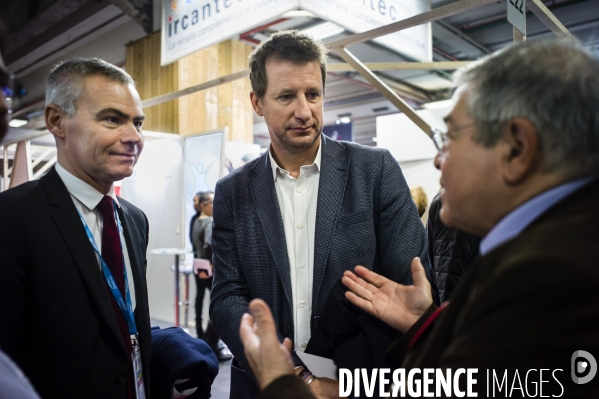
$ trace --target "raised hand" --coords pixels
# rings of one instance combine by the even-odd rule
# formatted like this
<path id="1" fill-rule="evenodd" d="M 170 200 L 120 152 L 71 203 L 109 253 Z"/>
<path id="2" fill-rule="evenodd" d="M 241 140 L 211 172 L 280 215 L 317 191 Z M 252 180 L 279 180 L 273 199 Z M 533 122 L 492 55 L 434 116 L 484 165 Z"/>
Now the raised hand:
<path id="1" fill-rule="evenodd" d="M 244 314 L 240 326 L 240 337 L 243 344 L 246 357 L 262 390 L 272 382 L 283 375 L 294 374 L 294 365 L 290 354 L 292 347 L 291 339 L 285 338 L 283 345 L 279 343 L 274 320 L 270 309 L 266 303 L 260 299 L 255 299 L 250 302 L 249 307 L 250 314 Z"/>
<path id="2" fill-rule="evenodd" d="M 399 331 L 404 332 L 408 330 L 428 308 L 432 303 L 431 287 L 419 258 L 414 258 L 411 265 L 411 269 L 414 285 L 410 286 L 402 285 L 388 279 L 361 266 L 355 267 L 355 274 L 350 271 L 346 271 L 341 282 L 350 290 L 345 293 L 346 298 L 355 305 L 378 318 Z"/>

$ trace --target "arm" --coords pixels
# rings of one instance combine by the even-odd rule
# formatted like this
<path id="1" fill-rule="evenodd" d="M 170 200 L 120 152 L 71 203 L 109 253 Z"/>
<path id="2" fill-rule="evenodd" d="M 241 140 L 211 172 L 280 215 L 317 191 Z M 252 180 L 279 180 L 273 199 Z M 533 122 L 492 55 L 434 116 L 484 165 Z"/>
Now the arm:
<path id="1" fill-rule="evenodd" d="M 383 156 L 375 206 L 377 214 L 376 224 L 377 234 L 377 246 L 382 270 L 378 272 L 401 284 L 413 284 L 410 267 L 413 258 L 419 257 L 431 286 L 432 296 L 437 301 L 438 291 L 431 270 L 429 262 L 427 237 L 423 226 L 398 163 L 389 152 L 385 151 Z"/>
<path id="2" fill-rule="evenodd" d="M 229 196 L 222 184 L 218 183 L 215 190 L 213 213 L 212 246 L 213 251 L 212 262 L 214 266 L 214 276 L 210 307 L 210 319 L 222 339 L 228 346 L 240 366 L 249 373 L 250 369 L 244 354 L 243 346 L 239 337 L 239 329 L 242 316 L 247 312 L 249 302 L 251 298 L 246 279 L 242 271 L 238 254 L 238 246 L 235 235 L 233 213 L 228 202 Z"/>

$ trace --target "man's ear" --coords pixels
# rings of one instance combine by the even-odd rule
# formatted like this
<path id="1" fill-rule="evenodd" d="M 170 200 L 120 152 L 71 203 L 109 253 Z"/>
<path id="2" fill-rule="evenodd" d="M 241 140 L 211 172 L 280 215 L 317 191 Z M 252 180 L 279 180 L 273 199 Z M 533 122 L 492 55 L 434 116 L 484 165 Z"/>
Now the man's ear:
<path id="1" fill-rule="evenodd" d="M 57 138 L 64 139 L 65 133 L 64 127 L 66 116 L 55 104 L 49 104 L 45 109 L 45 116 L 46 126 L 49 131 Z"/>
<path id="2" fill-rule="evenodd" d="M 502 158 L 503 176 L 507 184 L 512 185 L 519 184 L 529 176 L 538 166 L 540 153 L 539 148 L 539 139 L 537 130 L 531 122 L 524 118 L 514 118 L 505 127 L 501 145 L 505 148 Z"/>
<path id="3" fill-rule="evenodd" d="M 258 116 L 264 116 L 263 113 L 261 104 L 261 100 L 257 97 L 254 91 L 250 91 L 250 99 L 254 110 Z"/>

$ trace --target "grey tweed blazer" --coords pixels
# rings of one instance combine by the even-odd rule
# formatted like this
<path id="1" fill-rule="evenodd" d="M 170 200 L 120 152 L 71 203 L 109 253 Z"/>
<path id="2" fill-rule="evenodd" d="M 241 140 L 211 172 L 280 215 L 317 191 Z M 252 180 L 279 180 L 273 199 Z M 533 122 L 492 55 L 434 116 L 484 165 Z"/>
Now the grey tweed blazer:
<path id="1" fill-rule="evenodd" d="M 341 278 L 344 271 L 362 265 L 401 283 L 412 284 L 410 265 L 413 258 L 417 256 L 421 258 L 436 294 L 436 289 L 429 265 L 426 234 L 399 165 L 387 150 L 376 149 L 347 142 L 337 142 L 322 135 L 322 155 L 315 232 L 314 265 L 311 329 L 314 333 L 332 287 Z M 240 321 L 250 300 L 261 297 L 271 307 L 280 336 L 292 339 L 294 331 L 290 274 L 284 229 L 275 189 L 268 151 L 260 157 L 245 165 L 219 181 L 216 186 L 213 210 L 213 262 L 215 270 L 210 309 L 210 319 L 221 337 L 235 356 L 231 371 L 231 399 L 250 398 L 257 396 L 259 389 L 254 381 L 239 338 Z"/>

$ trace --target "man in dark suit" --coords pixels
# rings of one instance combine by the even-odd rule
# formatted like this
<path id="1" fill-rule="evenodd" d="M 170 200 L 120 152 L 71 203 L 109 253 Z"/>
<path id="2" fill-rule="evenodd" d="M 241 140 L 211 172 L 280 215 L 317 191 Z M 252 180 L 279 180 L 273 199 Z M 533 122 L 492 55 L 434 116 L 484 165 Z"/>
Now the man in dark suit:
<path id="1" fill-rule="evenodd" d="M 345 272 L 359 264 L 405 284 L 411 284 L 409 265 L 413 257 L 420 255 L 432 281 L 427 256 L 426 235 L 398 164 L 388 151 L 332 140 L 321 134 L 323 125 L 324 85 L 326 74 L 325 48 L 310 37 L 297 32 L 286 31 L 276 33 L 257 47 L 250 59 L 252 90 L 250 96 L 255 112 L 265 119 L 271 139 L 270 150 L 219 181 L 215 190 L 213 235 L 212 239 L 215 274 L 211 300 L 210 317 L 219 334 L 233 353 L 231 398 L 254 397 L 259 392 L 248 372 L 249 368 L 238 333 L 240 320 L 252 298 L 262 298 L 272 307 L 278 333 L 293 340 L 296 351 L 302 351 L 317 327 L 330 291 Z M 313 382 L 316 391 L 321 390 L 324 381 Z"/>
<path id="2" fill-rule="evenodd" d="M 56 66 L 48 76 L 45 113 L 47 127 L 57 140 L 58 162 L 42 179 L 24 184 L 0 194 L 0 321 L 0 347 L 22 368 L 42 398 L 142 398 L 148 395 L 148 370 L 151 345 L 149 314 L 145 274 L 148 225 L 145 215 L 136 207 L 114 194 L 113 182 L 131 175 L 143 146 L 141 127 L 144 119 L 141 102 L 131 77 L 119 68 L 97 59 L 72 59 Z"/>
<path id="3" fill-rule="evenodd" d="M 481 397 L 535 397 L 596 398 L 599 392 L 597 361 L 599 357 L 599 275 L 596 246 L 599 241 L 599 178 L 599 64 L 573 38 L 522 42 L 458 72 L 454 107 L 446 119 L 448 133 L 436 132 L 440 152 L 435 161 L 442 173 L 441 182 L 445 188 L 440 215 L 443 223 L 483 237 L 480 258 L 474 262 L 458 285 L 448 305 L 438 308 L 432 304 L 427 281 L 418 261 L 412 263 L 414 286 L 404 286 L 363 268 L 356 268 L 356 274 L 347 271 L 342 281 L 352 291 L 345 295 L 351 302 L 405 333 L 387 351 L 388 358 L 406 370 L 478 368 L 474 391 Z M 284 395 L 285 390 L 299 392 L 305 385 L 292 375 L 292 369 L 278 359 L 286 356 L 286 349 L 273 342 L 268 313 L 260 302 L 251 306 L 256 317 L 245 316 L 241 329 L 250 359 L 261 378 L 265 397 L 308 398 L 306 393 Z M 264 348 L 276 348 L 268 355 L 277 356 L 278 374 L 264 365 Z M 455 388 L 445 396 L 457 395 Z"/>

